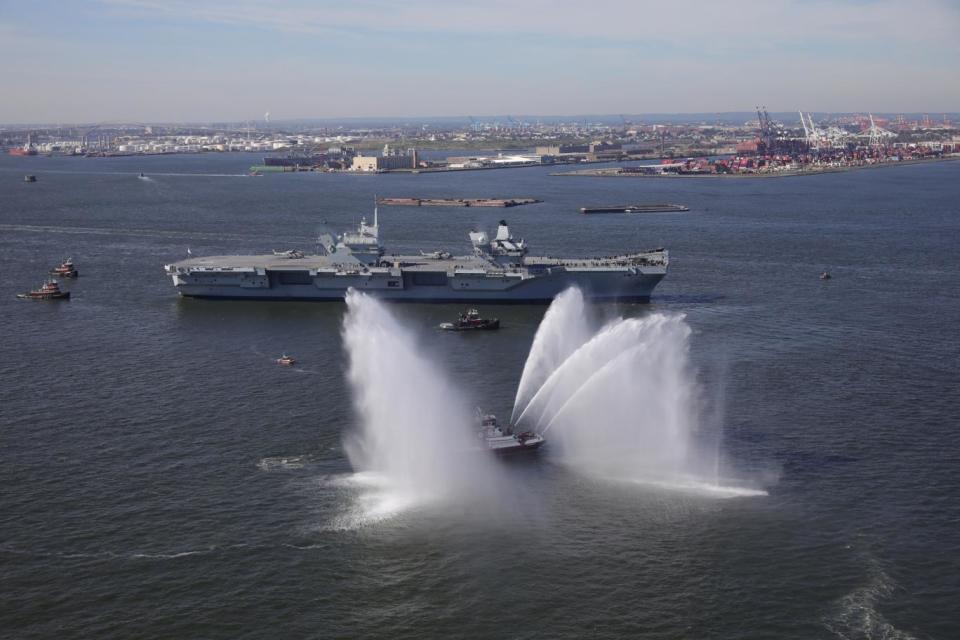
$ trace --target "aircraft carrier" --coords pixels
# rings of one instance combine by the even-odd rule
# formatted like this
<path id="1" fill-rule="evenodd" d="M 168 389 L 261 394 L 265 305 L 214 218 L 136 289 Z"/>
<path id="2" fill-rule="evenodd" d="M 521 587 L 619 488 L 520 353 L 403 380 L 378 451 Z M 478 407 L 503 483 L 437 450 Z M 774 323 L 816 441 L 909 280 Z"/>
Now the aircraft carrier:
<path id="1" fill-rule="evenodd" d="M 494 239 L 483 231 L 471 231 L 469 235 L 473 248 L 472 255 L 455 256 L 446 251 L 423 252 L 419 255 L 387 255 L 380 241 L 376 209 L 372 225 L 363 218 L 357 230 L 334 237 L 328 233 L 320 236 L 316 255 L 308 255 L 296 250 L 278 251 L 264 255 L 194 257 L 164 266 L 182 297 L 287 300 L 342 300 L 349 287 L 392 301 L 440 302 L 547 303 L 569 286 L 578 286 L 590 300 L 648 301 L 653 289 L 666 274 L 669 253 L 664 249 L 600 258 L 529 257 L 526 242 L 513 237 L 506 222 L 501 220 Z"/>

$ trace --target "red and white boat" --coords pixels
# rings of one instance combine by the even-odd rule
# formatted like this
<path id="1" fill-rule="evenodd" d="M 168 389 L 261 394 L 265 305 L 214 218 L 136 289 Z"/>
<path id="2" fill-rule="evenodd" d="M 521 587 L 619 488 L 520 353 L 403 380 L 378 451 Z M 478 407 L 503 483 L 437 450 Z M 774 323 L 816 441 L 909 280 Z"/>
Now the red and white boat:
<path id="1" fill-rule="evenodd" d="M 70 299 L 70 291 L 61 291 L 57 282 L 53 280 L 49 280 L 43 284 L 40 289 L 27 292 L 28 293 L 17 294 L 17 298 L 24 299 L 47 300 L 53 300 Z"/>
<path id="2" fill-rule="evenodd" d="M 68 258 L 58 266 L 51 270 L 50 274 L 57 277 L 75 278 L 79 276 L 78 271 L 70 258 Z"/>
<path id="3" fill-rule="evenodd" d="M 297 361 L 292 357 L 284 354 L 276 360 L 276 363 L 283 366 L 290 366 L 294 365 Z"/>

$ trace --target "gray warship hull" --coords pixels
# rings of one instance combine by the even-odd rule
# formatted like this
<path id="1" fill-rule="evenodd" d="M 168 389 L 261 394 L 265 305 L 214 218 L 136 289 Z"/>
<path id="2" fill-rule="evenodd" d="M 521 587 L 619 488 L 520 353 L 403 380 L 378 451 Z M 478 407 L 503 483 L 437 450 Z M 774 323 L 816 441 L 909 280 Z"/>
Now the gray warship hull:
<path id="1" fill-rule="evenodd" d="M 513 240 L 504 222 L 496 240 L 491 241 L 483 232 L 473 232 L 474 255 L 454 256 L 445 251 L 417 256 L 385 256 L 378 242 L 378 226 L 362 223 L 359 233 L 341 237 L 340 243 L 326 242 L 324 254 L 306 255 L 294 250 L 263 255 L 195 257 L 165 266 L 181 296 L 198 298 L 325 301 L 342 300 L 350 288 L 390 301 L 478 303 L 547 303 L 569 286 L 577 286 L 592 300 L 646 301 L 667 270 L 668 255 L 664 249 L 604 258 L 556 258 L 527 256 L 524 242 Z"/>
<path id="2" fill-rule="evenodd" d="M 415 274 L 326 274 L 312 275 L 308 272 L 284 273 L 254 268 L 249 272 L 216 273 L 206 272 L 180 273 L 174 276 L 174 284 L 182 296 L 200 298 L 323 301 L 343 300 L 349 287 L 391 301 L 476 303 L 549 303 L 558 294 L 570 286 L 578 286 L 590 299 L 646 302 L 664 274 L 646 273 L 581 273 L 562 271 L 534 277 L 504 276 L 486 278 L 469 275 L 438 273 L 429 278 L 430 284 L 419 283 Z M 293 278 L 301 282 L 290 283 Z"/>

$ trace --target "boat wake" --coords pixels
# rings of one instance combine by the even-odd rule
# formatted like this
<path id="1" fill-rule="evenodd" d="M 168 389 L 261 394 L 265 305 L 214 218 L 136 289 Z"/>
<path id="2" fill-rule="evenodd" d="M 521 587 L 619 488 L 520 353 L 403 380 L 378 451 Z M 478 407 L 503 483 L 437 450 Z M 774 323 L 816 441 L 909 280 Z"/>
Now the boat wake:
<path id="1" fill-rule="evenodd" d="M 265 457 L 259 460 L 255 466 L 262 471 L 287 470 L 301 470 L 314 461 L 308 455 L 292 455 L 290 456 L 283 456 Z"/>
<path id="2" fill-rule="evenodd" d="M 110 550 L 85 552 L 59 551 L 39 551 L 9 547 L 0 547 L 0 553 L 37 557 L 68 559 L 99 560 L 172 560 L 199 555 L 207 555 L 228 552 L 249 547 L 245 542 L 231 545 L 213 545 L 206 547 L 176 551 L 154 552 L 114 551 Z"/>
<path id="3" fill-rule="evenodd" d="M 239 242 L 249 241 L 255 239 L 250 236 L 230 234 L 178 231 L 147 229 L 96 228 L 87 227 L 12 224 L 0 224 L 0 231 L 36 233 L 55 233 L 75 235 L 96 235 L 183 239 L 219 241 L 228 240 Z M 279 244 L 290 244 L 300 242 L 297 238 L 271 237 L 259 238 Z"/>
<path id="4" fill-rule="evenodd" d="M 883 569 L 875 558 L 867 557 L 867 583 L 855 589 L 835 602 L 833 612 L 823 620 L 823 626 L 837 637 L 844 640 L 854 638 L 881 638 L 885 640 L 915 640 L 915 636 L 897 628 L 886 619 L 878 609 L 880 602 L 891 597 L 896 587 L 896 583 Z"/>
<path id="5" fill-rule="evenodd" d="M 249 177 L 249 174 L 243 173 L 199 173 L 177 172 L 165 172 L 159 173 L 153 172 L 151 176 L 176 177 L 212 177 L 235 178 L 244 178 Z M 150 176 L 145 176 L 144 179 L 151 180 Z"/>

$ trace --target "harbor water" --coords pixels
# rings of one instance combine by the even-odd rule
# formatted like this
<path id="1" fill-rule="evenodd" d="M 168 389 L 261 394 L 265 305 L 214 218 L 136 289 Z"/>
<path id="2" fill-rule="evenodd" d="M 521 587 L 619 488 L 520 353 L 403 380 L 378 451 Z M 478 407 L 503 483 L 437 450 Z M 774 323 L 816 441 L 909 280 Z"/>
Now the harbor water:
<path id="1" fill-rule="evenodd" d="M 543 168 L 410 175 L 246 174 L 256 155 L 223 154 L 116 158 L 0 157 L 0 447 L 0 636 L 14 638 L 954 638 L 960 636 L 960 510 L 957 431 L 960 412 L 960 162 L 950 162 L 765 180 L 557 178 Z M 590 257 L 667 246 L 672 265 L 648 305 L 587 305 L 589 331 L 572 321 L 545 325 L 542 352 L 580 332 L 568 351 L 610 326 L 646 350 L 592 386 L 586 402 L 565 413 L 542 399 L 531 405 L 549 441 L 534 458 L 509 462 L 465 460 L 458 431 L 475 405 L 508 420 L 546 306 L 480 305 L 482 315 L 501 319 L 499 332 L 441 332 L 436 327 L 464 310 L 456 305 L 249 302 L 180 299 L 162 266 L 188 256 L 314 249 L 318 232 L 352 229 L 376 198 L 535 198 L 543 202 L 508 209 L 416 207 L 380 208 L 380 238 L 390 252 L 469 251 L 468 230 L 493 229 L 504 216 L 536 255 Z M 644 445 L 679 459 L 690 449 L 709 450 L 710 481 L 683 483 L 665 477 L 604 472 L 625 467 L 593 454 L 587 467 L 571 461 L 642 424 Z M 69 256 L 79 271 L 68 302 L 17 300 Z M 684 204 L 689 212 L 586 216 L 580 207 L 643 202 Z M 569 371 L 557 390 L 581 388 Z M 297 358 L 292 368 L 274 362 L 284 352 Z M 654 455 L 629 468 L 650 471 Z M 411 443 L 429 439 L 429 456 Z"/>

